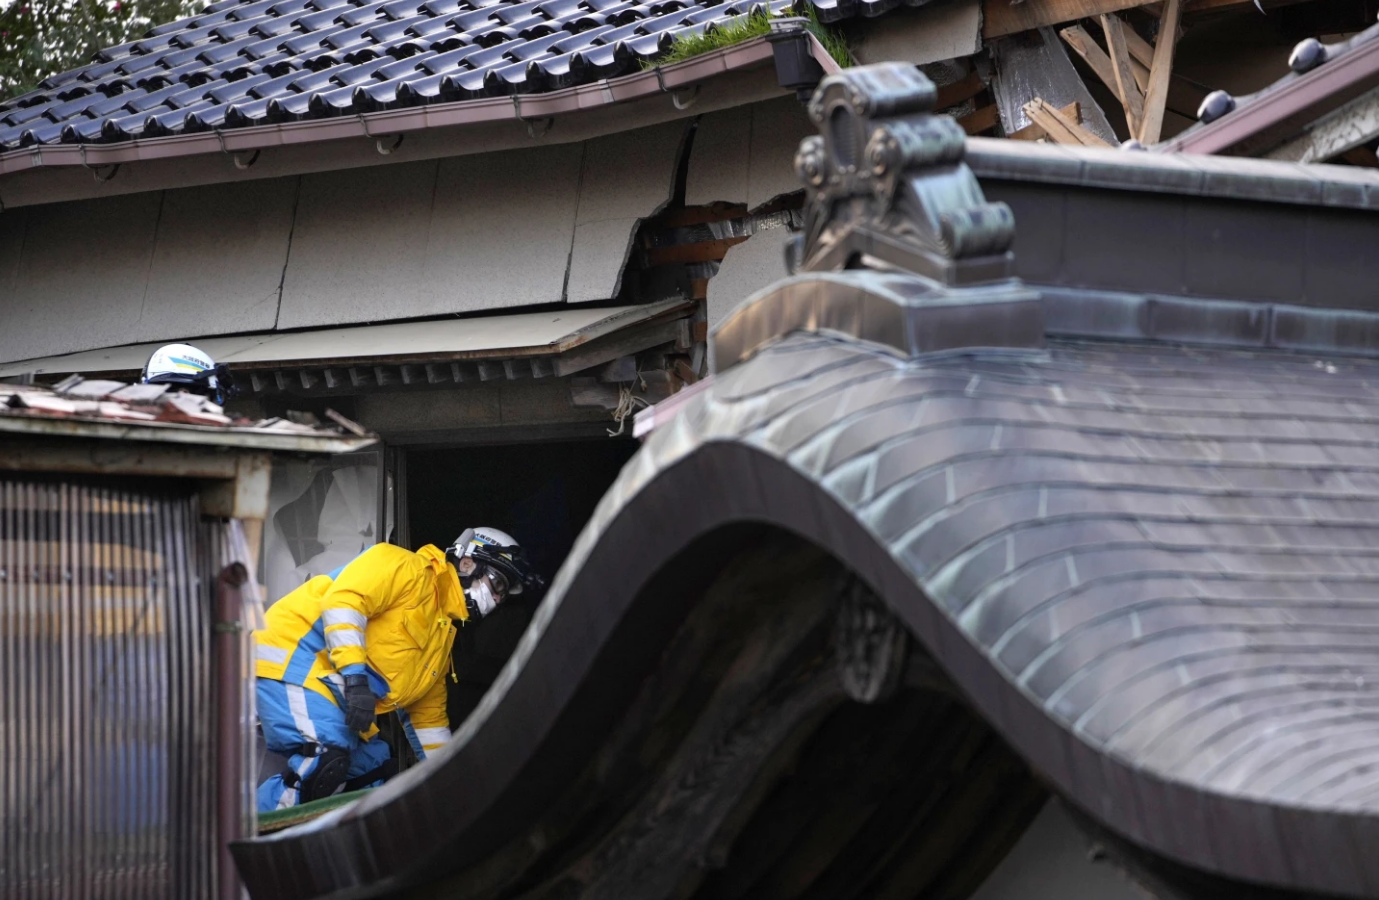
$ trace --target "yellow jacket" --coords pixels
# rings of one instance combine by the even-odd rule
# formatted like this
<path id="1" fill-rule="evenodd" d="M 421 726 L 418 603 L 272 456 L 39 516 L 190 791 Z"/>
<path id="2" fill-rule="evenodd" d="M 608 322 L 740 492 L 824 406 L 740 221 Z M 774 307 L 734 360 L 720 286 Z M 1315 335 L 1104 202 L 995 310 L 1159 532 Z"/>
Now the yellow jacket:
<path id="1" fill-rule="evenodd" d="M 367 674 L 381 714 L 398 708 L 409 718 L 424 751 L 432 750 L 449 738 L 444 674 L 454 668 L 451 654 L 455 633 L 453 619 L 467 620 L 468 614 L 458 576 L 439 548 L 429 544 L 414 553 L 390 544 L 375 544 L 334 575 L 317 576 L 279 600 L 266 611 L 266 629 L 255 633 L 257 645 L 257 676 L 304 686 L 338 703 L 329 683 L 343 686 L 342 675 Z"/>

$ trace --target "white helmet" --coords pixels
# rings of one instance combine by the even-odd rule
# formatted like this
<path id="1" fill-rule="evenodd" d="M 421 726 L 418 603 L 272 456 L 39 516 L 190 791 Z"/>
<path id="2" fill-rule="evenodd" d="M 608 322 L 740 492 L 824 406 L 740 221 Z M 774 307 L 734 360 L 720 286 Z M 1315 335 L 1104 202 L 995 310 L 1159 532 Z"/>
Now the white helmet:
<path id="1" fill-rule="evenodd" d="M 187 390 L 209 396 L 219 403 L 223 403 L 226 386 L 218 376 L 225 375 L 224 367 L 217 366 L 209 355 L 189 344 L 176 343 L 165 345 L 154 352 L 147 362 L 141 374 L 140 383 L 177 385 Z"/>
<path id="2" fill-rule="evenodd" d="M 522 549 L 511 535 L 492 527 L 467 528 L 447 550 L 447 557 L 459 568 L 459 561 L 470 557 L 477 565 L 471 575 L 460 577 L 466 595 L 481 616 L 488 614 L 504 596 L 522 594 L 525 588 L 539 588 L 545 583 L 531 568 Z M 498 588 L 496 595 L 489 592 L 496 584 Z"/>

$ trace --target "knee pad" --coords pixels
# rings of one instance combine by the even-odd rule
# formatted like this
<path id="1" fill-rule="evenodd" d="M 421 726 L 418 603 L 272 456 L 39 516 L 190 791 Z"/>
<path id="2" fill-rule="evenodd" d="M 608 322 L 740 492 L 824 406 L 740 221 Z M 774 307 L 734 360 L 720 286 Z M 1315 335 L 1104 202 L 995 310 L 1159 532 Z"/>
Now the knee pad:
<path id="1" fill-rule="evenodd" d="M 331 796 L 347 781 L 347 775 L 350 765 L 350 756 L 349 751 L 333 747 L 327 747 L 318 757 L 313 771 L 301 781 L 300 791 L 301 801 L 307 802 Z"/>

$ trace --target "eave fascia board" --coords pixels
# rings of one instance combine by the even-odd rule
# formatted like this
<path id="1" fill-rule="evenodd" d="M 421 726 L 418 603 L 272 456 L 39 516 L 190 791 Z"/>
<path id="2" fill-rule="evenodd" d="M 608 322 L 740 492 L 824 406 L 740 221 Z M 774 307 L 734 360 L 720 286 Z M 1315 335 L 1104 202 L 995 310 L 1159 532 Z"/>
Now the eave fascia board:
<path id="1" fill-rule="evenodd" d="M 557 117 L 694 87 L 718 76 L 759 67 L 772 61 L 772 47 L 765 38 L 757 38 L 663 67 L 554 92 L 438 104 L 342 117 L 128 141 L 116 144 L 40 145 L 0 154 L 0 176 L 61 166 L 89 168 L 207 154 L 236 153 L 354 138 L 378 139 L 431 129 L 472 126 L 507 121 L 523 122 Z"/>

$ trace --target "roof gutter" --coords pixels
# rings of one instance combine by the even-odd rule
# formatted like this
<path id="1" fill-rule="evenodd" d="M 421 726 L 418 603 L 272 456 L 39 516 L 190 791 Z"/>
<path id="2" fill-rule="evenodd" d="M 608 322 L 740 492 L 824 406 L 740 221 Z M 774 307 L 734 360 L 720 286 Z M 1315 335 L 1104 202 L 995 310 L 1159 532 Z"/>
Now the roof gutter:
<path id="1" fill-rule="evenodd" d="M 363 137 L 377 141 L 382 151 L 385 141 L 415 131 L 507 121 L 523 122 L 535 136 L 553 118 L 667 93 L 680 105 L 680 93 L 692 94 L 700 83 L 723 74 L 759 67 L 773 58 L 772 44 L 763 36 L 672 64 L 560 91 L 438 104 L 332 118 L 127 141 L 114 144 L 40 145 L 0 154 L 0 175 L 61 166 L 90 168 L 215 153 L 252 153 L 263 149 Z M 811 34 L 810 51 L 826 72 L 836 71 L 837 65 Z"/>

